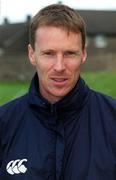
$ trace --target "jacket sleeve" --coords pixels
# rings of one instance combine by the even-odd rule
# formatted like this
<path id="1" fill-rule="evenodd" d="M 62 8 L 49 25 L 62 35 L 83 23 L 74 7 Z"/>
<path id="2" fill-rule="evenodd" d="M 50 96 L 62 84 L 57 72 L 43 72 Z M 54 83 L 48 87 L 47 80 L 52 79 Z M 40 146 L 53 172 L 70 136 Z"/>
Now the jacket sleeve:
<path id="1" fill-rule="evenodd" d="M 1 142 L 1 138 L 0 141 L 0 166 L 1 168 L 2 160 L 2 149 Z"/>
<path id="2" fill-rule="evenodd" d="M 1 134 L 2 134 L 1 123 L 1 118 L 0 120 L 0 167 L 1 169 L 3 155 L 2 153 L 3 153 L 2 143 L 2 139 Z"/>

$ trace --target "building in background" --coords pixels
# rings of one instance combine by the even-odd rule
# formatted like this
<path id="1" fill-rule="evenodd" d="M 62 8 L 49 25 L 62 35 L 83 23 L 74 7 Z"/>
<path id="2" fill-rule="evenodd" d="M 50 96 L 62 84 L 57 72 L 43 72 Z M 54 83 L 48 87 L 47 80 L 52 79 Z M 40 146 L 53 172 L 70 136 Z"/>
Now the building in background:
<path id="1" fill-rule="evenodd" d="M 78 12 L 80 13 L 85 20 L 85 21 L 87 25 L 87 43 L 88 59 L 86 63 L 83 68 L 83 71 L 93 71 L 116 70 L 116 11 L 97 11 L 79 10 Z M 3 24 L 0 27 L 0 80 L 5 79 L 16 80 L 14 79 L 23 80 L 29 79 L 32 77 L 33 69 L 29 63 L 27 53 L 27 46 L 29 41 L 28 36 L 28 32 L 30 19 L 29 15 L 25 23 L 20 23 L 10 24 L 8 20 L 9 19 L 5 19 Z"/>

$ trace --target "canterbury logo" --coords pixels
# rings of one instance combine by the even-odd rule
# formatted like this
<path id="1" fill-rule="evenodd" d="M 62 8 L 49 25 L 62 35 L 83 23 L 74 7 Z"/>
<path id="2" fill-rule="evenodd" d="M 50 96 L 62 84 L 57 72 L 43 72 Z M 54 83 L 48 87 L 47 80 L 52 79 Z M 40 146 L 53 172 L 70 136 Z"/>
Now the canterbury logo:
<path id="1" fill-rule="evenodd" d="M 21 159 L 23 160 L 18 159 L 17 160 L 13 160 L 8 163 L 6 167 L 7 172 L 12 175 L 21 173 L 25 173 L 27 170 L 27 169 L 23 163 L 28 161 L 26 160 L 28 159 Z"/>

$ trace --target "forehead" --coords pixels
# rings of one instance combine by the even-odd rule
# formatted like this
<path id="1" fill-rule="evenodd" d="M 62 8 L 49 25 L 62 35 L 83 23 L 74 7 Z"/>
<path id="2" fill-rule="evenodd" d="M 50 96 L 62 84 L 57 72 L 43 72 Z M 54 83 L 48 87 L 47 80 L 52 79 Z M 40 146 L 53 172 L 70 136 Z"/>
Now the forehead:
<path id="1" fill-rule="evenodd" d="M 76 33 L 71 31 L 67 31 L 66 29 L 55 27 L 51 27 L 52 26 L 48 27 L 42 27 L 38 28 L 36 32 L 35 43 L 39 44 L 43 45 L 41 44 L 47 45 L 52 43 L 53 44 L 57 44 L 64 45 L 62 44 L 72 45 L 72 44 L 77 46 L 79 44 L 80 46 L 81 42 L 81 34 L 80 32 Z"/>
<path id="2" fill-rule="evenodd" d="M 75 32 L 71 31 L 68 29 L 64 27 L 49 26 L 40 26 L 42 27 L 38 27 L 38 29 L 36 31 L 36 37 L 39 33 L 39 35 L 43 34 L 42 35 L 44 34 L 45 35 L 44 33 L 51 33 L 49 35 L 52 33 L 50 32 L 54 33 L 58 32 L 57 33 L 59 32 L 66 35 L 67 36 L 81 34 L 79 31 Z"/>

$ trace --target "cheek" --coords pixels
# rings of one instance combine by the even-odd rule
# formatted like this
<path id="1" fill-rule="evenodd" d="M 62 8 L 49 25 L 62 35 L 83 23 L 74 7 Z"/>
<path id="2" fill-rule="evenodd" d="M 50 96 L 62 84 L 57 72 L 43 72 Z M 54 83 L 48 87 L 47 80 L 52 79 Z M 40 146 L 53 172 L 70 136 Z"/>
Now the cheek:
<path id="1" fill-rule="evenodd" d="M 74 83 L 74 85 L 77 81 L 79 77 L 80 71 L 81 61 L 78 60 L 76 61 L 72 64 L 71 63 L 69 67 L 71 78 L 71 83 Z"/>
<path id="2" fill-rule="evenodd" d="M 50 65 L 48 63 L 38 62 L 37 61 L 36 68 L 36 69 L 38 73 L 39 78 L 45 80 L 46 80 L 47 77 L 50 71 Z"/>
<path id="3" fill-rule="evenodd" d="M 72 63 L 68 64 L 68 68 L 71 72 L 73 74 L 77 74 L 80 69 L 81 64 L 81 60 L 76 60 Z"/>

